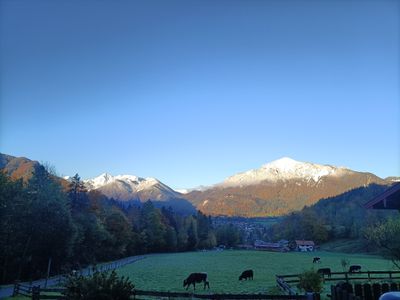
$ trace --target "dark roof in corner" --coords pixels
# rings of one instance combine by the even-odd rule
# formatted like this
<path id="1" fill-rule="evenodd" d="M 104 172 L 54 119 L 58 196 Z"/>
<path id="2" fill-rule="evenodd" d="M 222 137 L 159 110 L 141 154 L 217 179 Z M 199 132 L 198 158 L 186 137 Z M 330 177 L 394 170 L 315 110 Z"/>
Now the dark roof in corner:
<path id="1" fill-rule="evenodd" d="M 400 210 L 400 183 L 396 183 L 389 188 L 381 194 L 371 200 L 365 204 L 364 205 L 365 208 L 370 209 L 395 209 Z"/>

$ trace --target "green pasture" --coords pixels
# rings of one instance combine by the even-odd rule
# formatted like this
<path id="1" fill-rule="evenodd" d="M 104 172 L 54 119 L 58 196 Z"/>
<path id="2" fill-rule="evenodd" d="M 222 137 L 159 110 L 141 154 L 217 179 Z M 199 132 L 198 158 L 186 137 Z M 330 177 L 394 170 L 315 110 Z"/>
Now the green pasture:
<path id="1" fill-rule="evenodd" d="M 296 274 L 312 268 L 330 267 L 333 272 L 342 272 L 341 259 L 345 258 L 352 264 L 357 264 L 362 266 L 363 271 L 374 270 L 396 270 L 391 262 L 376 256 L 368 255 L 324 252 L 304 253 L 297 252 L 281 253 L 261 251 L 245 251 L 227 250 L 225 251 L 216 251 L 194 252 L 167 254 L 153 254 L 144 259 L 123 267 L 117 271 L 119 275 L 128 276 L 133 282 L 136 288 L 142 290 L 171 291 L 184 291 L 182 285 L 185 278 L 192 272 L 207 272 L 210 285 L 210 292 L 223 293 L 270 292 L 275 286 L 275 274 L 281 275 Z M 254 269 L 254 281 L 239 281 L 238 278 L 242 271 L 248 269 Z M 315 256 L 321 257 L 321 263 L 313 264 L 311 259 Z M 202 284 L 196 286 L 199 292 L 203 290 Z"/>

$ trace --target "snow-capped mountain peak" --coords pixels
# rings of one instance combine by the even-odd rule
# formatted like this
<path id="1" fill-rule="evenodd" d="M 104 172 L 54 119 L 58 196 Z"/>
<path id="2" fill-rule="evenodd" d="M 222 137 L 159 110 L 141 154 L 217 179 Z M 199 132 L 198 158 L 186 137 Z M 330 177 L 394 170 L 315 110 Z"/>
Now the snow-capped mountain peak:
<path id="1" fill-rule="evenodd" d="M 115 178 L 111 175 L 107 173 L 104 173 L 92 179 L 84 180 L 84 182 L 90 190 L 91 189 L 96 189 L 112 182 L 115 181 Z"/>
<path id="2" fill-rule="evenodd" d="M 153 201 L 154 205 L 159 206 L 172 207 L 177 211 L 187 213 L 191 213 L 195 211 L 194 206 L 186 200 L 181 198 L 181 194 L 175 191 L 157 179 L 152 177 L 143 178 L 133 175 L 118 175 L 114 176 L 108 173 L 104 173 L 92 179 L 84 180 L 87 190 L 96 190 L 109 198 L 118 201 L 136 203 L 141 202 L 145 202 L 149 200 Z"/>
<path id="3" fill-rule="evenodd" d="M 318 182 L 322 176 L 337 176 L 346 171 L 346 168 L 340 167 L 335 167 L 328 165 L 322 165 L 305 162 L 300 162 L 287 157 L 284 157 L 263 165 L 258 169 L 254 169 L 241 173 L 239 173 L 227 178 L 222 184 L 222 186 L 237 185 L 249 185 L 264 181 L 270 181 L 275 182 L 279 180 L 302 179 L 302 180 Z"/>
<path id="4" fill-rule="evenodd" d="M 88 189 L 97 189 L 109 184 L 117 182 L 122 182 L 128 185 L 134 190 L 142 190 L 150 187 L 158 183 L 160 183 L 157 179 L 149 177 L 148 178 L 144 178 L 133 175 L 118 175 L 114 176 L 108 173 L 104 173 L 92 179 L 84 180 L 84 183 L 87 185 Z"/>
<path id="5" fill-rule="evenodd" d="M 120 200 L 132 200 L 139 199 L 145 201 L 149 199 L 156 200 L 170 199 L 178 197 L 180 194 L 155 178 L 151 177 L 144 178 L 133 175 L 118 175 L 114 176 L 108 173 L 104 173 L 92 179 L 84 180 L 87 190 L 97 190 L 109 197 Z"/>
<path id="6" fill-rule="evenodd" d="M 292 159 L 288 157 L 285 157 L 278 159 L 264 165 L 261 167 L 266 168 L 271 167 L 285 170 L 289 170 L 294 168 L 300 164 L 302 164 L 302 163 Z"/>

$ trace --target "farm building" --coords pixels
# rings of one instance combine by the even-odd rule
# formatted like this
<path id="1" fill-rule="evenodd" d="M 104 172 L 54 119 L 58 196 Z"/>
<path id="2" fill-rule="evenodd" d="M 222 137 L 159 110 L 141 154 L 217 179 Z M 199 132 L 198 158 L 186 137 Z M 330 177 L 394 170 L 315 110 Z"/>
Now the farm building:
<path id="1" fill-rule="evenodd" d="M 287 240 L 281 240 L 277 242 L 279 243 L 277 244 L 279 244 L 283 247 L 285 247 L 289 248 L 289 241 Z"/>
<path id="2" fill-rule="evenodd" d="M 254 248 L 257 250 L 272 251 L 280 252 L 284 252 L 289 251 L 289 248 L 286 246 L 280 243 L 267 242 L 260 240 L 256 240 L 254 244 Z"/>
<path id="3" fill-rule="evenodd" d="M 315 243 L 313 241 L 301 240 L 297 240 L 295 241 L 296 247 L 296 251 L 304 252 L 313 251 L 315 250 Z"/>
<path id="4" fill-rule="evenodd" d="M 400 210 L 400 183 L 396 183 L 389 188 L 384 192 L 371 200 L 365 204 L 364 205 L 365 208 L 370 209 L 393 209 Z"/>

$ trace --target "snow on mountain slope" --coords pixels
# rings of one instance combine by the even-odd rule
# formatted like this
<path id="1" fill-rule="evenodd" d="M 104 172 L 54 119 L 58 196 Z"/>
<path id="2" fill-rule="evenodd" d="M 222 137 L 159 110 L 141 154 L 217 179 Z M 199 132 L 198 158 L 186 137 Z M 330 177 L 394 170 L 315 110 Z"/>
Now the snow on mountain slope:
<path id="1" fill-rule="evenodd" d="M 180 194 L 161 182 L 154 178 L 144 178 L 132 175 L 120 175 L 114 176 L 107 173 L 103 173 L 97 177 L 87 180 L 83 180 L 88 190 L 99 190 L 107 196 L 120 200 L 139 200 L 144 201 L 149 199 L 156 200 L 164 200 L 179 197 Z"/>
<path id="2" fill-rule="evenodd" d="M 142 178 L 137 176 L 131 175 L 121 175 L 113 176 L 107 173 L 104 173 L 94 178 L 84 181 L 88 189 L 97 189 L 109 184 L 117 182 L 123 182 L 129 185 L 133 189 L 131 190 L 137 191 L 149 188 L 154 185 L 161 182 L 154 178 Z"/>
<path id="3" fill-rule="evenodd" d="M 353 171 L 347 168 L 296 161 L 285 157 L 266 164 L 259 168 L 240 173 L 227 178 L 226 180 L 203 191 L 193 191 L 185 194 L 185 198 L 195 205 L 197 209 L 208 215 L 220 215 L 254 217 L 284 215 L 311 205 L 322 199 L 336 196 L 352 189 L 360 187 L 366 187 L 371 184 L 386 185 L 390 183 L 371 173 Z"/>
<path id="4" fill-rule="evenodd" d="M 193 188 L 185 189 L 176 189 L 176 191 L 182 194 L 187 194 L 194 191 L 204 191 L 208 189 L 212 188 L 212 186 L 207 186 L 201 185 Z"/>
<path id="5" fill-rule="evenodd" d="M 194 206 L 187 200 L 182 197 L 183 195 L 169 187 L 155 178 L 144 178 L 132 175 L 120 175 L 114 176 L 108 173 L 104 173 L 99 176 L 88 180 L 83 180 L 88 190 L 95 190 L 100 192 L 109 198 L 122 202 L 129 203 L 136 203 L 145 202 L 151 200 L 156 207 L 171 207 L 176 212 L 184 214 L 191 214 L 196 211 Z"/>
<path id="6" fill-rule="evenodd" d="M 273 161 L 262 166 L 258 169 L 254 169 L 241 173 L 236 174 L 227 178 L 219 186 L 225 187 L 229 186 L 248 185 L 256 184 L 262 181 L 268 181 L 275 182 L 279 180 L 301 179 L 307 181 L 311 181 L 318 182 L 323 176 L 339 176 L 344 174 L 349 171 L 347 168 L 341 167 L 336 167 L 328 165 L 322 165 L 304 162 L 300 162 L 284 156 L 283 158 Z"/>

